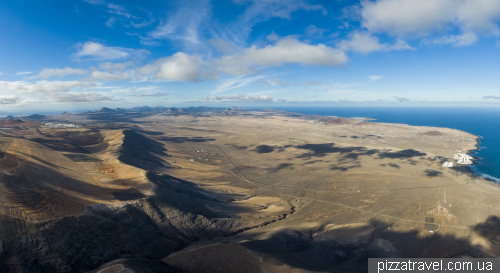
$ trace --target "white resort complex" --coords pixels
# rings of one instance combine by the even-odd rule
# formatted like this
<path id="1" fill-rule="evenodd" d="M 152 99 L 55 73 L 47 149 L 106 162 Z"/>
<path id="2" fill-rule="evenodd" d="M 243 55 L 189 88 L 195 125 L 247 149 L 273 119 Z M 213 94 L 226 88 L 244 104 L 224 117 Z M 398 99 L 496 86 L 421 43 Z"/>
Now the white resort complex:
<path id="1" fill-rule="evenodd" d="M 462 164 L 467 165 L 472 164 L 472 161 L 470 161 L 474 158 L 466 154 L 462 153 L 462 151 L 457 151 L 457 154 L 454 155 L 454 159 L 458 161 L 457 162 L 458 164 Z"/>
<path id="2" fill-rule="evenodd" d="M 457 161 L 457 165 L 460 164 L 464 165 L 468 165 L 473 164 L 472 161 L 473 157 L 466 154 L 459 150 L 457 150 L 455 155 L 454 155 L 453 159 Z M 452 167 L 454 166 L 454 162 L 450 161 L 445 161 L 442 166 L 445 167 Z"/>

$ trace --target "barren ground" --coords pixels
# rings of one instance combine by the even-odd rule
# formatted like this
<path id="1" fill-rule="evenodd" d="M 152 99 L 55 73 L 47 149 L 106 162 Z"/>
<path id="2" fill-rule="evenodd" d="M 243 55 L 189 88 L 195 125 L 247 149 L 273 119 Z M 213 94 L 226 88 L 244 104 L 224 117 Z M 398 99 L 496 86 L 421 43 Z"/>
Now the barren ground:
<path id="1" fill-rule="evenodd" d="M 368 257 L 498 257 L 500 253 L 500 188 L 495 184 L 475 176 L 464 167 L 444 168 L 442 162 L 453 158 L 455 152 L 475 149 L 476 137 L 454 129 L 362 122 L 347 124 L 318 124 L 302 119 L 277 115 L 262 117 L 236 117 L 150 116 L 121 126 L 72 129 L 38 128 L 18 133 L 11 131 L 0 136 L 0 240 L 0 270 L 8 272 L 67 272 L 72 271 L 119 272 L 125 268 L 135 270 L 147 268 L 156 272 L 365 272 Z"/>

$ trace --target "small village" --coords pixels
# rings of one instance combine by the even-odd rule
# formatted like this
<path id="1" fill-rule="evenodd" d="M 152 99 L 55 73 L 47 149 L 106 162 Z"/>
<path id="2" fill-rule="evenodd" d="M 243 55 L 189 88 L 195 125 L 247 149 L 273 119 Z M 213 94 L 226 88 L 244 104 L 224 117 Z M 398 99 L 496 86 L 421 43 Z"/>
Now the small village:
<path id="1" fill-rule="evenodd" d="M 60 123 L 48 122 L 41 126 L 42 127 L 59 128 L 81 128 L 82 126 L 77 124 L 67 123 Z"/>

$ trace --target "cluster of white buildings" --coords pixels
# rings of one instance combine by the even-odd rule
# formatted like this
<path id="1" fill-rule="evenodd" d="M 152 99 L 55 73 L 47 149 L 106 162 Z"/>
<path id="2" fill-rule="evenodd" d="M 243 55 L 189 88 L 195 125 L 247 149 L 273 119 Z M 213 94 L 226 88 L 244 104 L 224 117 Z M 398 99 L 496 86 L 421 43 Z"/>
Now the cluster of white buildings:
<path id="1" fill-rule="evenodd" d="M 455 155 L 454 155 L 453 159 L 457 161 L 457 165 L 460 164 L 465 165 L 469 165 L 474 163 L 472 161 L 473 157 L 466 154 L 459 150 L 457 150 Z M 453 167 L 454 163 L 450 161 L 445 161 L 442 166 L 445 167 Z"/>
<path id="2" fill-rule="evenodd" d="M 473 163 L 472 162 L 471 160 L 474 158 L 470 156 L 461 152 L 462 151 L 457 151 L 457 154 L 454 155 L 454 159 L 458 161 L 456 162 L 459 164 L 469 165 Z"/>
<path id="3" fill-rule="evenodd" d="M 306 122 L 310 123 L 321 124 L 327 124 L 325 122 L 321 122 L 316 120 L 311 120 Z"/>
<path id="4" fill-rule="evenodd" d="M 442 166 L 445 167 L 453 167 L 454 163 L 453 162 L 449 162 L 448 161 L 444 162 Z"/>
<path id="5" fill-rule="evenodd" d="M 79 128 L 83 126 L 75 124 L 67 123 L 56 123 L 48 122 L 50 123 L 45 123 L 43 127 L 47 127 L 58 128 L 62 127 L 71 128 Z"/>

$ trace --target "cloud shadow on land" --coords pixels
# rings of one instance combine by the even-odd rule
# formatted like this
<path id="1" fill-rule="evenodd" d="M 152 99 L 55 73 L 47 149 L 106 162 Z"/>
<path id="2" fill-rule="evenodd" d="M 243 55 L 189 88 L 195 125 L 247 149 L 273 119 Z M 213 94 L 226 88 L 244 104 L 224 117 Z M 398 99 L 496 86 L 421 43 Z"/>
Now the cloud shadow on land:
<path id="1" fill-rule="evenodd" d="M 392 159 L 401 158 L 409 158 L 419 156 L 426 156 L 426 153 L 422 153 L 418 151 L 411 149 L 405 149 L 407 150 L 403 150 L 395 152 L 386 152 L 379 154 L 379 158 L 388 158 Z"/>
<path id="2" fill-rule="evenodd" d="M 296 146 L 299 149 L 307 150 L 310 151 L 297 157 L 302 158 L 319 157 L 323 157 L 329 154 L 335 153 L 346 154 L 344 153 L 363 152 L 367 152 L 366 148 L 362 147 L 335 147 L 335 143 L 327 143 L 323 144 L 308 144 Z"/>
<path id="3" fill-rule="evenodd" d="M 391 167 L 395 168 L 400 169 L 400 166 L 398 164 L 392 163 L 387 164 Z"/>
<path id="4" fill-rule="evenodd" d="M 358 168 L 362 166 L 359 164 L 355 164 L 357 165 L 345 166 L 333 166 L 329 169 L 332 170 L 337 170 L 344 171 L 344 172 L 354 168 Z"/>
<path id="5" fill-rule="evenodd" d="M 273 171 L 277 171 L 288 168 L 292 170 L 295 168 L 291 166 L 295 165 L 291 163 L 282 163 L 278 165 Z"/>
<path id="6" fill-rule="evenodd" d="M 275 148 L 271 146 L 265 145 L 260 145 L 256 147 L 255 151 L 258 153 L 269 153 L 273 152 Z"/>
<path id="7" fill-rule="evenodd" d="M 426 171 L 425 169 L 426 176 L 431 177 L 435 177 L 442 176 L 443 172 L 434 170 L 428 169 Z"/>

